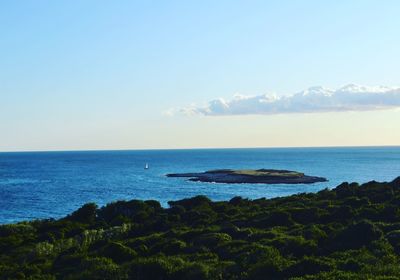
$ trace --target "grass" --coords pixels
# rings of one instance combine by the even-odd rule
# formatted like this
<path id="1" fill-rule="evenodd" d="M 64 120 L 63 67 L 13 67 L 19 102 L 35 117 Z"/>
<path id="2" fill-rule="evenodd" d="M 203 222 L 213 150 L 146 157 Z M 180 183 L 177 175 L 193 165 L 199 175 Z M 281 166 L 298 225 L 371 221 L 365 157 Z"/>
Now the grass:
<path id="1" fill-rule="evenodd" d="M 297 172 L 293 171 L 283 172 L 271 171 L 257 170 L 253 170 L 250 169 L 246 170 L 233 170 L 233 174 L 241 175 L 256 176 L 268 176 L 287 177 L 300 177 L 304 176 L 304 173 Z"/>

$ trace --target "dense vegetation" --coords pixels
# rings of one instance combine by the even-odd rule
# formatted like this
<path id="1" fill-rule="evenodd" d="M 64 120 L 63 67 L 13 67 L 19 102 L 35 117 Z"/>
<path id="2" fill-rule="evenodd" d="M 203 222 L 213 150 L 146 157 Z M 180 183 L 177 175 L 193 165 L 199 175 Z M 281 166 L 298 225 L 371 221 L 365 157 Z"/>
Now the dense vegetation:
<path id="1" fill-rule="evenodd" d="M 0 279 L 7 279 L 238 279 L 400 279 L 400 177 L 391 183 L 372 182 L 361 185 L 344 183 L 332 190 L 323 190 L 317 193 L 300 194 L 282 198 L 250 200 L 236 197 L 227 202 L 213 202 L 203 196 L 171 202 L 169 208 L 162 208 L 157 201 L 119 201 L 100 208 L 90 202 L 61 220 L 41 220 L 0 226 Z"/>

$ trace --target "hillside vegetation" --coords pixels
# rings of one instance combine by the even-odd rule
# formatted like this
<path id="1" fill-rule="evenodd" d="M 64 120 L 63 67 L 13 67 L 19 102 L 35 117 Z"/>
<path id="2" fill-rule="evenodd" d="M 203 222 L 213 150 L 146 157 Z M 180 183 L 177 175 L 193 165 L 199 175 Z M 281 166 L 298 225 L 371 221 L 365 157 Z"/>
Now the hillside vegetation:
<path id="1" fill-rule="evenodd" d="M 162 208 L 158 202 L 136 200 L 115 202 L 101 208 L 92 203 L 86 204 L 68 216 L 58 220 L 41 220 L 0 226 L 0 279 L 152 279 L 156 280 L 183 279 L 382 279 L 400 279 L 400 177 L 390 183 L 370 182 L 362 185 L 344 183 L 332 190 L 323 190 L 317 193 L 300 194 L 282 198 L 249 200 L 238 197 L 222 202 L 214 202 L 203 196 L 170 202 L 170 208 Z"/>

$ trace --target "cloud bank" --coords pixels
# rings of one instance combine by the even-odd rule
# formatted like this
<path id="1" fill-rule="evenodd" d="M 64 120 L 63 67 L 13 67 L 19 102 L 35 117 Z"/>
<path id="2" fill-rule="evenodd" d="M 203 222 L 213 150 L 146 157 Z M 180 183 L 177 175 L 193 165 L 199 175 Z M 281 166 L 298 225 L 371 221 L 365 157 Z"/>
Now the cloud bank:
<path id="1" fill-rule="evenodd" d="M 234 115 L 265 114 L 263 115 L 276 114 L 299 113 L 333 112 L 354 111 L 365 111 L 385 109 L 400 107 L 400 87 L 370 87 L 351 84 L 335 90 L 322 87 L 313 87 L 298 93 L 291 95 L 280 96 L 267 94 L 254 96 L 235 95 L 232 100 L 225 100 L 221 98 L 210 101 L 207 105 L 203 106 L 192 105 L 188 107 L 177 109 L 170 109 L 169 113 L 178 112 L 188 115 L 202 115 L 211 116 Z"/>

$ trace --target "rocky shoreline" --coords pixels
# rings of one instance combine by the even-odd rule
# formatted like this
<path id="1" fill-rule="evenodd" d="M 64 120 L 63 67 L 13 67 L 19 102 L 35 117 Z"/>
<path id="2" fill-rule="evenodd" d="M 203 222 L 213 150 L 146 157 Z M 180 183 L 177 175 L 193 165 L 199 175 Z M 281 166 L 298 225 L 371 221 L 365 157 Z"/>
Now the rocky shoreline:
<path id="1" fill-rule="evenodd" d="M 262 169 L 253 170 L 253 169 L 240 170 L 224 169 L 219 170 L 213 170 L 197 173 L 181 173 L 167 174 L 166 177 L 177 177 L 188 178 L 189 181 L 236 184 L 242 183 L 261 184 L 308 184 L 327 181 L 327 179 L 322 177 L 304 175 L 304 173 L 286 170 Z"/>

